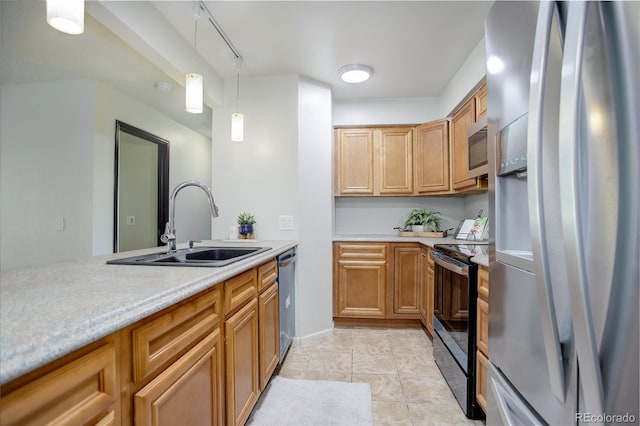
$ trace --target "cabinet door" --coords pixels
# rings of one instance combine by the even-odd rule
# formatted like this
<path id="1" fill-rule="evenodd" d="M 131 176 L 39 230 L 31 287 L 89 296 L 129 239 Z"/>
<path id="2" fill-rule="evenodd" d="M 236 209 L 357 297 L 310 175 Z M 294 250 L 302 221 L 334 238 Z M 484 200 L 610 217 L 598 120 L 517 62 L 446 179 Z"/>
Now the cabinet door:
<path id="1" fill-rule="evenodd" d="M 489 316 L 489 307 L 488 303 L 481 298 L 477 298 L 477 346 L 479 350 L 483 352 L 485 356 L 489 356 L 488 342 Z"/>
<path id="2" fill-rule="evenodd" d="M 379 191 L 380 195 L 391 194 L 413 194 L 413 132 L 412 128 L 389 128 L 378 130 L 379 134 L 379 141 L 380 159 L 378 172 L 379 180 Z"/>
<path id="3" fill-rule="evenodd" d="M 216 328 L 212 333 L 208 335 L 192 349 L 171 365 L 134 396 L 135 418 L 135 425 L 175 425 L 179 424 L 200 425 L 221 425 L 223 421 L 222 386 L 222 362 L 220 329 Z"/>
<path id="4" fill-rule="evenodd" d="M 387 264 L 386 260 L 338 260 L 336 267 L 336 278 L 334 282 L 335 302 L 334 315 L 340 317 L 383 318 L 386 314 L 385 304 L 386 300 L 386 286 Z"/>
<path id="5" fill-rule="evenodd" d="M 488 360 L 481 351 L 477 351 L 476 368 L 476 400 L 478 404 L 486 413 L 487 411 L 488 371 L 487 373 L 488 365 Z"/>
<path id="6" fill-rule="evenodd" d="M 449 136 L 448 132 L 449 124 L 448 120 L 440 120 L 428 123 L 416 127 L 416 140 L 414 143 L 414 176 L 415 192 L 419 194 L 433 192 L 448 191 L 450 186 L 449 169 Z"/>
<path id="7" fill-rule="evenodd" d="M 399 314 L 420 314 L 419 303 L 420 292 L 419 289 L 421 277 L 422 256 L 420 247 L 396 247 L 394 253 L 394 269 L 395 273 L 394 284 L 394 313 Z"/>
<path id="8" fill-rule="evenodd" d="M 485 267 L 481 266 L 478 270 L 478 287 L 477 289 L 479 297 L 481 297 L 488 302 L 489 298 L 489 275 L 488 271 Z"/>
<path id="9" fill-rule="evenodd" d="M 373 129 L 342 129 L 338 131 L 337 149 L 338 161 L 338 171 L 339 193 L 342 195 L 352 195 L 356 194 L 367 195 L 374 195 L 374 154 Z"/>
<path id="10" fill-rule="evenodd" d="M 274 282 L 272 285 L 259 296 L 259 333 L 260 363 L 260 391 L 264 390 L 279 361 L 279 319 L 278 286 Z"/>
<path id="11" fill-rule="evenodd" d="M 478 90 L 474 97 L 476 106 L 476 121 L 483 117 L 487 115 L 487 88 L 486 83 Z"/>
<path id="12" fill-rule="evenodd" d="M 427 298 L 426 299 L 426 315 L 427 329 L 433 337 L 434 329 L 433 317 L 434 315 L 435 300 L 434 269 L 434 263 L 430 256 L 427 256 L 429 260 L 428 263 L 426 287 Z"/>
<path id="13" fill-rule="evenodd" d="M 226 359 L 226 399 L 227 405 L 226 416 L 228 425 L 243 425 L 248 418 L 260 394 L 259 384 L 258 307 L 257 300 L 254 298 L 245 306 L 225 321 Z"/>
<path id="14" fill-rule="evenodd" d="M 451 136 L 452 146 L 451 153 L 452 157 L 451 161 L 452 165 L 452 182 L 454 190 L 459 190 L 476 185 L 476 178 L 468 179 L 468 145 L 467 136 L 468 127 L 475 122 L 475 98 L 471 98 L 468 102 L 461 107 L 454 115 L 452 119 L 451 130 Z"/>

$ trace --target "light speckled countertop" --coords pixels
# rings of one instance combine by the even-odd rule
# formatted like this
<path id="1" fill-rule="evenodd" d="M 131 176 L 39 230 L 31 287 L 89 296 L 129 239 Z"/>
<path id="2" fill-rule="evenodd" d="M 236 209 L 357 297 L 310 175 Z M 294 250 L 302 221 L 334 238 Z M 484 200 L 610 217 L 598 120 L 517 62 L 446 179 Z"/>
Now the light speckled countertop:
<path id="1" fill-rule="evenodd" d="M 488 244 L 488 241 L 475 242 L 471 242 L 464 240 L 458 240 L 450 236 L 443 238 L 400 237 L 396 234 L 334 234 L 333 241 L 375 242 L 391 242 L 395 243 L 400 242 L 416 242 L 426 246 L 432 247 L 436 244 Z M 488 255 L 480 255 L 471 258 L 471 261 L 484 266 L 488 267 Z"/>
<path id="2" fill-rule="evenodd" d="M 245 247 L 271 247 L 271 250 L 221 268 L 112 265 L 105 264 L 106 260 L 162 251 L 152 249 L 101 256 L 44 266 L 6 270 L 0 274 L 0 384 L 3 384 L 129 325 L 266 261 L 297 245 L 296 241 L 278 241 L 265 240 L 251 243 L 241 243 Z M 224 243 L 220 241 L 205 241 L 197 245 L 236 246 L 240 243 Z"/>

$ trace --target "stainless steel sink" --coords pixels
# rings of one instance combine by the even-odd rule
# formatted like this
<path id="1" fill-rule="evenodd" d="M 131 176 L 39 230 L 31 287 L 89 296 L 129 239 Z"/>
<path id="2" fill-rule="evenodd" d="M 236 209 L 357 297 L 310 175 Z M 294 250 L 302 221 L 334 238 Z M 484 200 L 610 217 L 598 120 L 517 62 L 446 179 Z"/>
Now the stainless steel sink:
<path id="1" fill-rule="evenodd" d="M 180 249 L 172 253 L 163 252 L 112 260 L 106 262 L 109 264 L 132 265 L 163 266 L 182 266 L 205 267 L 221 267 L 253 256 L 271 249 L 270 247 L 248 247 L 205 246 L 199 247 Z"/>

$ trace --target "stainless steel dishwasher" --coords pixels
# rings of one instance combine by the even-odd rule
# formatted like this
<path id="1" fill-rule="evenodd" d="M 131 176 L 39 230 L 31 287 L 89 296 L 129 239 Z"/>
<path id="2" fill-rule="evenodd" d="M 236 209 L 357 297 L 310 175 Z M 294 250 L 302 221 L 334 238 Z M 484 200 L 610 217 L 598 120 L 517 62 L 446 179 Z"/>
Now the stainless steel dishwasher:
<path id="1" fill-rule="evenodd" d="M 281 364 L 292 342 L 295 335 L 295 265 L 297 258 L 297 252 L 295 247 L 278 256 L 278 281 L 279 303 L 280 346 L 279 364 Z"/>

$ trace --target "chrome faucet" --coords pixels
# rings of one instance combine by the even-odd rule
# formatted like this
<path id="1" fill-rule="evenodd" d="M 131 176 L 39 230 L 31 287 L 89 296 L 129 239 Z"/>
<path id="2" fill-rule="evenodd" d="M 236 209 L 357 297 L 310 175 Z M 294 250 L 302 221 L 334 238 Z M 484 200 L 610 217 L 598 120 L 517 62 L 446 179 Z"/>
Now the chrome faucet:
<path id="1" fill-rule="evenodd" d="M 175 200 L 179 191 L 188 186 L 194 186 L 203 190 L 207 195 L 212 216 L 214 218 L 218 217 L 218 209 L 216 205 L 210 188 L 205 184 L 195 181 L 186 181 L 177 185 L 170 196 L 169 203 L 169 219 L 165 228 L 165 232 L 160 238 L 162 242 L 167 244 L 168 252 L 176 252 L 175 217 Z"/>

